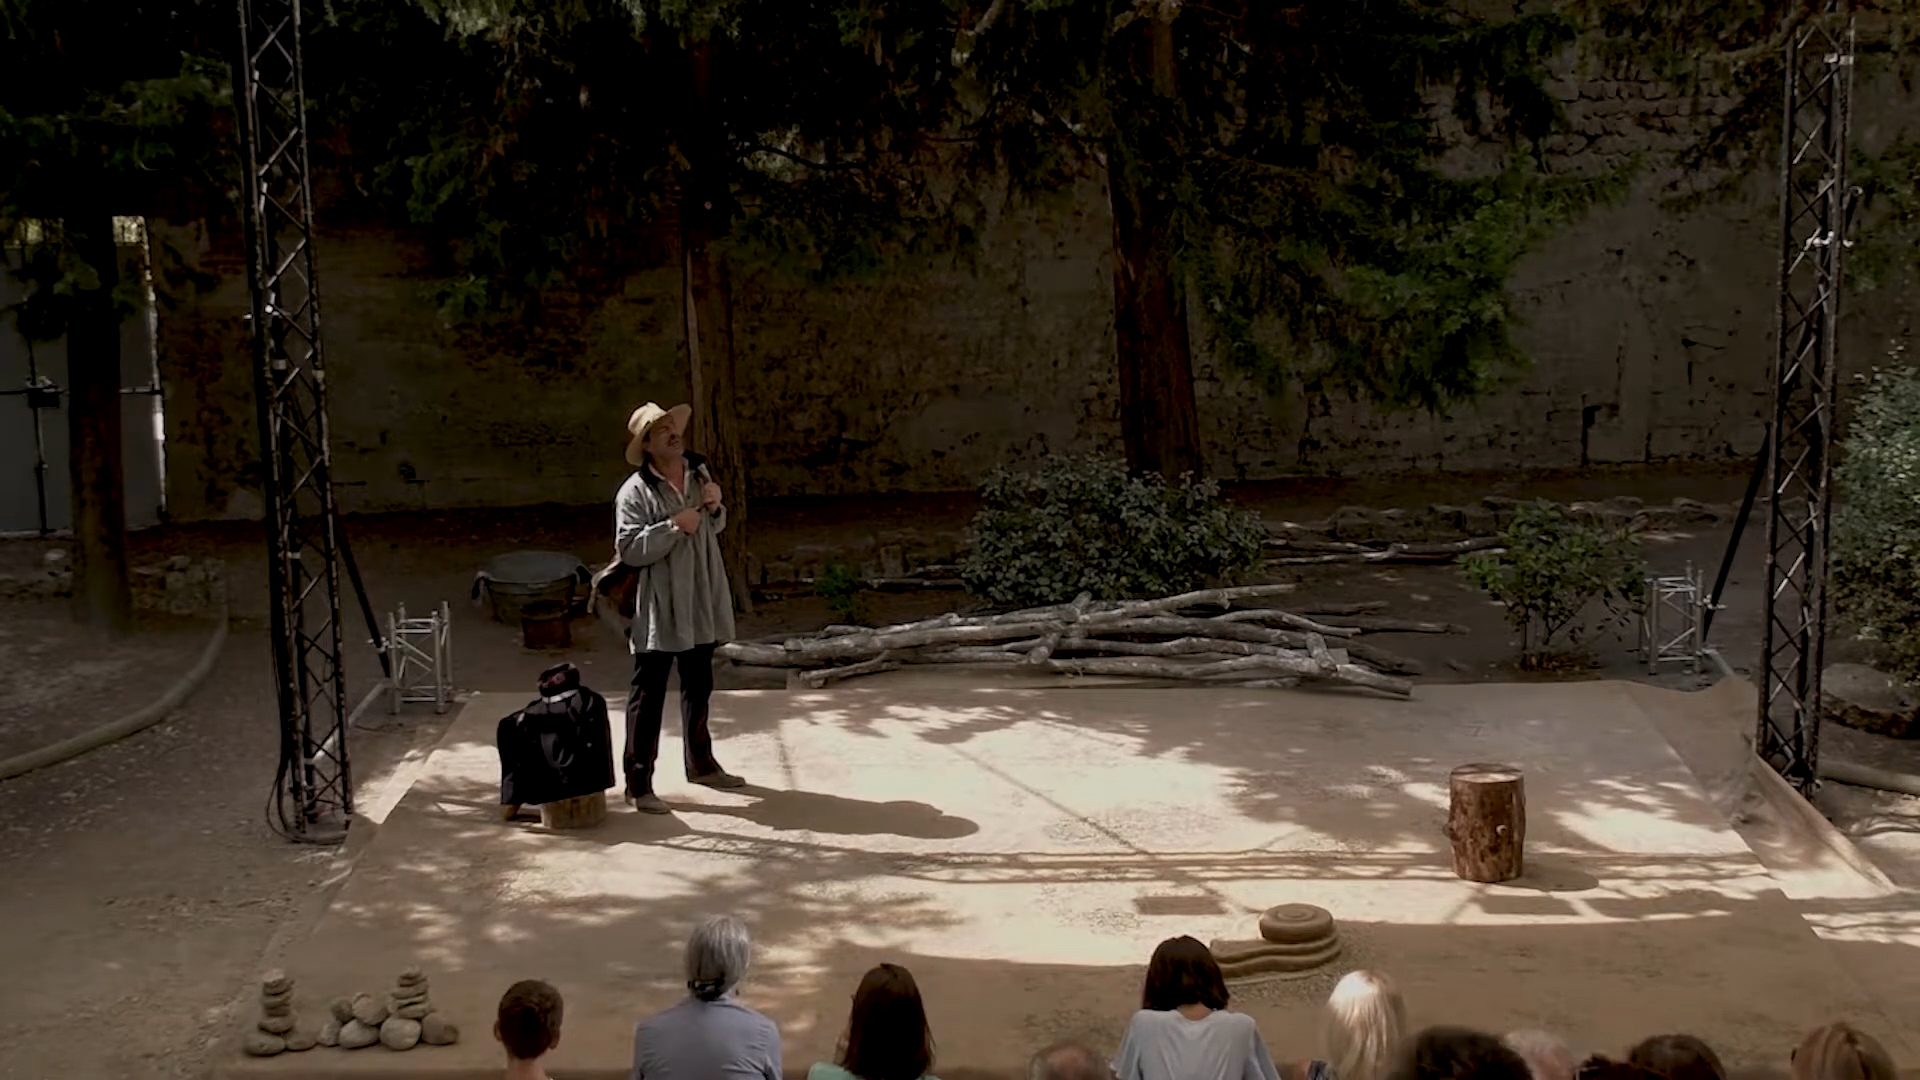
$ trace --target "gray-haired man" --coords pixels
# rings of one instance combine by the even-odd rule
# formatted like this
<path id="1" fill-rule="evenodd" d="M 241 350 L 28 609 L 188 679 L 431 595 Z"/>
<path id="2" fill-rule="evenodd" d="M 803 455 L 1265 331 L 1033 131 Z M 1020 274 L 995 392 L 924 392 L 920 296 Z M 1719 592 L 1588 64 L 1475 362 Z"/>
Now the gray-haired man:
<path id="1" fill-rule="evenodd" d="M 624 765 L 627 796 L 640 811 L 663 814 L 670 811 L 652 789 L 669 674 L 679 668 L 685 767 L 688 781 L 718 788 L 739 788 L 745 781 L 724 771 L 714 757 L 709 722 L 713 654 L 718 644 L 731 640 L 735 630 L 732 595 L 717 539 L 728 520 L 720 489 L 706 473 L 703 460 L 685 450 L 683 432 L 692 410 L 684 405 L 668 410 L 650 402 L 631 414 L 626 457 L 636 468 L 616 496 L 616 548 L 619 559 L 638 574 L 629 639 L 634 661 L 632 692 L 628 700 Z"/>

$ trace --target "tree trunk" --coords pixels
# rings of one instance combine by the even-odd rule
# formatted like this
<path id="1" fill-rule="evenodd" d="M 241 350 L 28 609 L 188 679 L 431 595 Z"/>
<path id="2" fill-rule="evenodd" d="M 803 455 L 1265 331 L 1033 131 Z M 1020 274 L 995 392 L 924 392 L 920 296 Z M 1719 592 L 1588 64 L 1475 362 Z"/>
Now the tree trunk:
<path id="1" fill-rule="evenodd" d="M 605 792 L 596 792 L 589 795 L 566 799 L 540 805 L 541 824 L 550 830 L 590 828 L 599 825 L 605 820 L 607 809 Z"/>
<path id="2" fill-rule="evenodd" d="M 131 624 L 131 602 L 126 553 L 121 387 L 120 324 L 112 296 L 120 274 L 112 217 L 102 213 L 67 220 L 76 254 L 98 272 L 98 287 L 77 291 L 67 331 L 71 504 L 74 538 L 73 612 L 77 622 L 115 637 L 126 632 Z"/>
<path id="3" fill-rule="evenodd" d="M 1153 15 L 1121 30 L 1116 43 L 1124 52 L 1125 88 L 1114 103 L 1118 123 L 1108 154 L 1108 185 L 1112 220 L 1116 351 L 1123 441 L 1129 466 L 1140 472 L 1158 472 L 1170 478 L 1202 470 L 1192 373 L 1192 361 L 1184 283 L 1175 261 L 1178 244 L 1173 186 L 1181 169 L 1171 8 L 1163 5 Z"/>
<path id="4" fill-rule="evenodd" d="M 1482 883 L 1499 883 L 1522 876 L 1526 819 L 1523 774 L 1515 767 L 1493 764 L 1470 764 L 1453 769 L 1449 777 L 1450 808 L 1446 833 L 1451 842 L 1455 874 L 1462 879 Z"/>
<path id="5" fill-rule="evenodd" d="M 721 486 L 729 513 L 728 527 L 721 537 L 721 551 L 729 575 L 736 611 L 752 611 L 751 583 L 747 580 L 747 468 L 736 409 L 736 371 L 730 272 L 723 244 L 731 224 L 730 161 L 723 121 L 718 112 L 717 46 L 710 42 L 687 42 L 687 96 L 676 138 L 687 164 L 680 177 L 680 221 L 683 270 L 683 306 L 694 412 L 691 446 L 707 455 L 714 480 Z"/>

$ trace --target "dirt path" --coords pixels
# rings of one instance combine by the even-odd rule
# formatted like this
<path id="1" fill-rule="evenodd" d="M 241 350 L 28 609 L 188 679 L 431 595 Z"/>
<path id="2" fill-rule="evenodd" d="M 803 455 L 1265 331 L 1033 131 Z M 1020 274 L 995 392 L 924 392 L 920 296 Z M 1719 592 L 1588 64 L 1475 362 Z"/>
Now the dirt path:
<path id="1" fill-rule="evenodd" d="M 0 1078 L 202 1076 L 210 1045 L 234 1029 L 233 999 L 251 977 L 269 937 L 321 878 L 332 850 L 291 845 L 268 832 L 262 815 L 278 747 L 264 633 L 258 623 L 236 622 L 220 664 L 184 710 L 152 729 L 68 762 L 0 784 L 0 926 L 0 966 L 11 978 L 0 1017 Z M 356 732 L 355 761 L 363 775 L 376 774 L 415 741 L 437 737 L 431 713 L 394 733 Z M 133 670 L 143 670 L 144 639 L 121 650 Z M 164 637 L 153 645 L 155 662 L 170 655 Z M 9 608 L 7 626 L 24 629 Z"/>

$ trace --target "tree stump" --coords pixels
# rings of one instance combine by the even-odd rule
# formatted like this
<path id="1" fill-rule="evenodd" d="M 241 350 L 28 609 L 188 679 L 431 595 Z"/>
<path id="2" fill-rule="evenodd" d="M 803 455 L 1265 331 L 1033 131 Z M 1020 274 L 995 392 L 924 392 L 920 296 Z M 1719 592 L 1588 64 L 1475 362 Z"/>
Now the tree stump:
<path id="1" fill-rule="evenodd" d="M 605 819 L 607 807 L 605 793 L 597 792 L 590 795 L 547 803 L 540 806 L 541 822 L 544 827 L 552 829 L 569 829 L 586 828 L 598 825 Z"/>
<path id="2" fill-rule="evenodd" d="M 1454 871 L 1461 879 L 1483 883 L 1499 883 L 1522 876 L 1526 822 L 1523 774 L 1514 766 L 1480 763 L 1456 767 L 1449 776 L 1450 808 L 1446 832 L 1452 847 Z"/>

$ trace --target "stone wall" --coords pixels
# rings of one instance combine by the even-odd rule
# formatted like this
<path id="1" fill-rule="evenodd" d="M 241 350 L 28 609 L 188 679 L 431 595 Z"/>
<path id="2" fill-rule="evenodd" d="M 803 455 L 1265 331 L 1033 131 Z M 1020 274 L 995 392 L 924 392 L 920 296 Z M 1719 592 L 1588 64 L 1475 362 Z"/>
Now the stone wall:
<path id="1" fill-rule="evenodd" d="M 1212 469 L 1226 478 L 1413 470 L 1475 470 L 1747 457 L 1760 445 L 1769 375 L 1778 225 L 1769 178 L 1745 199 L 1682 214 L 1663 208 L 1653 176 L 1626 202 L 1572 227 L 1523 263 L 1513 285 L 1522 345 L 1536 365 L 1506 388 L 1441 415 L 1384 413 L 1331 386 L 1307 386 L 1276 400 L 1208 354 L 1205 330 L 1197 326 L 1196 391 Z M 993 233 L 978 272 L 906 273 L 814 291 L 743 283 L 737 305 L 743 428 L 759 496 L 969 489 L 991 467 L 1027 456 L 1119 448 L 1118 398 L 1112 356 L 1109 226 L 1100 191 L 1085 190 L 1066 211 L 1009 218 Z M 618 296 L 569 316 L 578 351 L 537 350 L 449 330 L 422 294 L 428 282 L 419 240 L 401 231 L 354 225 L 319 239 L 336 475 L 347 511 L 608 500 L 623 475 L 624 416 L 639 401 L 684 398 L 678 272 L 670 268 L 634 276 Z M 161 314 L 159 350 L 168 408 L 169 507 L 175 520 L 258 516 L 260 503 L 237 238 L 192 222 L 155 228 L 166 249 L 155 262 L 177 292 Z M 1553 143 L 1551 162 L 1573 172 L 1598 168 L 1637 150 L 1662 150 L 1723 106 L 1667 96 L 1657 84 L 1611 81 L 1561 84 L 1575 133 Z M 1864 370 L 1913 329 L 1920 297 L 1893 290 L 1850 296 L 1842 351 L 1849 370 Z M 1909 97 L 1879 90 L 1860 93 L 1855 135 L 1867 146 L 1886 142 Z"/>

